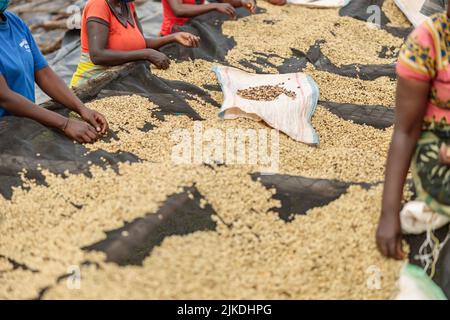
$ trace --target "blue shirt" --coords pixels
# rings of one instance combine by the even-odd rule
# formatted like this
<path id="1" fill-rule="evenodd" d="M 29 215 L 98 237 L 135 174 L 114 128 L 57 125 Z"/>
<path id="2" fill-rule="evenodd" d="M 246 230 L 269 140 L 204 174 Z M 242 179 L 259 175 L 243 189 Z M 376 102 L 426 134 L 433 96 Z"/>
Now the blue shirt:
<path id="1" fill-rule="evenodd" d="M 4 77 L 10 89 L 35 103 L 35 73 L 48 65 L 46 60 L 40 51 L 27 25 L 21 19 L 11 12 L 5 12 L 6 21 L 0 21 L 0 75 Z M 6 110 L 0 106 L 0 118 L 6 114 Z"/>

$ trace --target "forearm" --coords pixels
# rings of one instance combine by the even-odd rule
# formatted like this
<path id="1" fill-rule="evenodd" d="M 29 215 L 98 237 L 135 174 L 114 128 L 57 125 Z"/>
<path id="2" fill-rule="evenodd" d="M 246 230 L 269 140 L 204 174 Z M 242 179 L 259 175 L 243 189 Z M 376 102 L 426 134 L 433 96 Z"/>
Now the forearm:
<path id="1" fill-rule="evenodd" d="M 61 115 L 54 112 L 38 106 L 22 96 L 11 91 L 4 95 L 0 100 L 0 105 L 12 114 L 16 116 L 29 118 L 34 120 L 46 126 L 63 130 L 65 125 L 68 119 Z"/>
<path id="2" fill-rule="evenodd" d="M 156 50 L 167 44 L 171 43 L 175 41 L 175 39 L 173 35 L 168 35 L 170 36 L 165 36 L 157 38 L 147 38 L 145 39 L 146 41 L 147 48 Z"/>
<path id="3" fill-rule="evenodd" d="M 202 14 L 207 13 L 216 9 L 216 5 L 214 4 L 193 5 L 189 4 L 178 4 L 172 8 L 174 13 L 177 17 L 194 17 Z"/>
<path id="4" fill-rule="evenodd" d="M 243 6 L 241 0 L 220 0 L 220 2 L 224 3 L 228 3 L 232 5 L 233 7 L 238 8 Z"/>
<path id="5" fill-rule="evenodd" d="M 57 75 L 54 72 L 49 66 L 37 72 L 35 76 L 35 80 L 38 85 L 51 99 L 80 114 L 85 108 L 84 104 L 80 101 L 78 97 L 70 90 L 62 79 Z"/>
<path id="6" fill-rule="evenodd" d="M 92 62 L 97 65 L 108 66 L 116 66 L 125 64 L 131 62 L 141 61 L 147 59 L 147 54 L 146 50 L 122 51 L 120 51 L 105 49 L 95 51 L 90 53 L 90 57 Z"/>
<path id="7" fill-rule="evenodd" d="M 403 195 L 403 189 L 410 165 L 413 153 L 414 153 L 418 138 L 419 135 L 397 130 L 394 133 L 388 156 L 386 168 L 386 176 L 383 196 L 382 213 L 387 214 L 396 213 L 400 212 L 400 208 Z"/>

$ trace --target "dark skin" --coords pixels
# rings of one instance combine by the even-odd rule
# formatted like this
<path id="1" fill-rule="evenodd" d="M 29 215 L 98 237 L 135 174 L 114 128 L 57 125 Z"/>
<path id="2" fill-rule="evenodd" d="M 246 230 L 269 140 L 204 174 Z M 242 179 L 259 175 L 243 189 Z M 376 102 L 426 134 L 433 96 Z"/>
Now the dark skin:
<path id="1" fill-rule="evenodd" d="M 16 116 L 25 117 L 32 119 L 46 126 L 61 130 L 67 137 L 80 143 L 94 143 L 101 135 L 106 133 L 108 129 L 108 124 L 104 116 L 97 112 L 86 107 L 57 75 L 53 71 L 50 67 L 45 67 L 35 73 L 35 80 L 38 86 L 51 98 L 79 114 L 84 121 L 67 118 L 57 113 L 38 106 L 29 100 L 11 90 L 10 89 L 4 77 L 0 75 L 0 105 L 10 113 Z"/>
<path id="2" fill-rule="evenodd" d="M 107 49 L 108 38 L 109 34 L 109 28 L 106 22 L 95 19 L 87 21 L 87 29 L 89 45 L 89 52 L 91 60 L 94 64 L 106 66 L 115 66 L 124 64 L 129 62 L 142 61 L 148 61 L 155 65 L 157 68 L 166 69 L 170 66 L 170 60 L 166 55 L 156 50 L 166 44 L 175 42 L 187 47 L 198 47 L 200 42 L 199 37 L 184 32 L 178 33 L 168 36 L 155 39 L 151 38 L 145 38 L 147 48 L 142 50 L 124 51 L 113 50 Z M 114 9 L 124 15 L 128 14 L 128 10 L 127 5 L 117 0 L 108 0 Z M 142 33 L 142 27 L 137 16 L 138 15 L 134 15 L 137 26 Z"/>
<path id="3" fill-rule="evenodd" d="M 169 3 L 174 13 L 178 17 L 194 17 L 208 12 L 215 11 L 220 12 L 226 14 L 232 18 L 232 19 L 236 19 L 236 9 L 234 8 L 244 7 L 252 13 L 256 13 L 256 4 L 254 0 L 222 0 L 221 3 L 213 3 L 200 5 L 196 4 L 185 4 L 180 0 L 168 0 Z"/>
<path id="4" fill-rule="evenodd" d="M 403 188 L 409 168 L 412 157 L 422 130 L 423 120 L 425 114 L 431 87 L 431 83 L 422 82 L 406 79 L 399 77 L 397 85 L 396 102 L 396 118 L 393 136 L 388 156 L 382 206 L 382 211 L 376 236 L 377 245 L 380 252 L 386 257 L 402 261 L 405 257 L 405 253 L 402 248 L 402 237 L 400 219 L 401 204 L 403 192 Z M 444 164 L 450 165 L 450 147 L 443 144 L 440 150 L 440 161 Z M 450 15 L 450 7 L 447 15 Z"/>
<path id="5" fill-rule="evenodd" d="M 35 82 L 49 97 L 79 114 L 84 121 L 67 118 L 57 113 L 38 106 L 29 100 L 13 91 L 9 87 L 4 76 L 0 75 L 0 105 L 10 113 L 16 116 L 25 117 L 32 119 L 46 126 L 61 130 L 68 137 L 80 143 L 92 143 L 96 141 L 100 135 L 105 134 L 109 128 L 108 123 L 103 115 L 86 107 L 78 98 L 67 86 L 61 78 L 55 74 L 49 66 L 35 72 Z M 4 13 L 0 13 L 0 20 L 5 21 Z"/>

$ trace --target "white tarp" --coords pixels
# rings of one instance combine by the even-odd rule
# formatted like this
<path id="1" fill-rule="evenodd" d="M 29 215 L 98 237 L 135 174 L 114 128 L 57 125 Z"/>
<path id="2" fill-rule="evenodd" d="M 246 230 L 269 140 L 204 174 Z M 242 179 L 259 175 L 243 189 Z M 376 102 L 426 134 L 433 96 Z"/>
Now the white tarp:
<path id="1" fill-rule="evenodd" d="M 425 0 L 394 0 L 396 4 L 399 8 L 405 15 L 412 24 L 416 27 L 422 23 L 422 22 L 428 17 L 421 13 L 421 10 L 425 2 Z"/>
<path id="2" fill-rule="evenodd" d="M 249 118 L 256 121 L 263 120 L 270 126 L 275 129 L 283 132 L 295 140 L 305 143 L 315 145 L 319 143 L 319 138 L 311 123 L 311 118 L 317 105 L 319 94 L 319 88 L 312 78 L 308 75 L 303 73 L 281 74 L 258 74 L 248 73 L 235 68 L 222 66 L 217 66 L 213 69 L 217 76 L 221 85 L 224 96 L 224 101 L 219 116 L 223 119 L 235 119 L 241 117 Z M 249 87 L 268 86 L 275 86 L 280 85 L 287 90 L 295 93 L 295 98 L 282 94 L 272 101 L 264 101 L 250 100 L 239 95 L 237 91 L 248 89 Z"/>

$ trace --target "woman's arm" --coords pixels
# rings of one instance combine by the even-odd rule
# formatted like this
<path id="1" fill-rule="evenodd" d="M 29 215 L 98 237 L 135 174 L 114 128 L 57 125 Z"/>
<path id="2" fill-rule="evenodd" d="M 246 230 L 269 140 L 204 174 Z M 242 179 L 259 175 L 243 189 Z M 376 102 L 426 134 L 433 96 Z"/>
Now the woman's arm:
<path id="1" fill-rule="evenodd" d="M 84 120 L 92 125 L 98 133 L 105 134 L 108 129 L 108 124 L 104 116 L 97 112 L 86 107 L 78 98 L 67 86 L 61 78 L 57 75 L 54 72 L 50 67 L 45 67 L 35 73 L 35 80 L 39 87 L 52 99 L 70 109 L 78 113 L 82 118 Z"/>
<path id="2" fill-rule="evenodd" d="M 413 80 L 409 80 L 399 77 L 397 86 L 396 103 L 396 117 L 394 131 L 386 166 L 385 183 L 383 195 L 382 211 L 377 233 L 377 244 L 381 253 L 387 257 L 400 260 L 404 258 L 404 253 L 402 249 L 402 238 L 399 211 L 400 213 L 404 185 L 414 150 L 421 132 L 424 117 L 429 96 L 430 86 L 429 82 L 424 82 Z"/>
<path id="3" fill-rule="evenodd" d="M 185 4 L 180 0 L 167 0 L 175 16 L 180 17 L 194 17 L 212 11 L 218 11 L 229 15 L 230 17 L 235 18 L 236 16 L 236 10 L 231 4 L 227 3 L 215 3 L 199 5 L 195 4 Z"/>
<path id="4" fill-rule="evenodd" d="M 200 38 L 192 34 L 185 32 L 179 32 L 166 36 L 159 37 L 157 38 L 153 38 L 145 37 L 146 44 L 147 48 L 157 50 L 163 46 L 167 44 L 175 42 L 186 47 L 197 48 L 200 44 Z M 142 26 L 136 12 L 134 12 L 134 17 L 140 31 L 144 35 Z"/>
<path id="5" fill-rule="evenodd" d="M 27 99 L 11 90 L 10 89 L 4 77 L 0 75 L 0 105 L 13 115 L 32 119 L 46 126 L 58 129 L 64 132 L 68 137 L 81 143 L 92 143 L 98 139 L 98 135 L 95 129 L 87 123 L 73 119 L 69 119 L 57 113 L 38 106 Z"/>
<path id="6" fill-rule="evenodd" d="M 129 51 L 122 51 L 106 49 L 107 45 L 109 33 L 109 27 L 101 22 L 92 19 L 87 22 L 87 29 L 89 45 L 89 52 L 91 61 L 96 65 L 113 66 L 121 65 L 129 62 L 142 61 L 146 60 L 156 65 L 157 68 L 166 69 L 170 66 L 170 60 L 164 54 L 152 49 L 148 49 Z"/>
<path id="7" fill-rule="evenodd" d="M 254 0 L 221 0 L 222 3 L 228 3 L 232 5 L 232 6 L 236 8 L 243 7 L 250 11 L 251 13 L 255 13 L 256 11 L 256 4 Z"/>
<path id="8" fill-rule="evenodd" d="M 200 43 L 200 38 L 189 33 L 185 32 L 180 32 L 169 35 L 157 38 L 145 38 L 146 42 L 148 48 L 154 49 L 156 50 L 167 44 L 172 43 L 177 43 L 181 45 L 186 47 L 195 48 L 199 47 Z"/>

